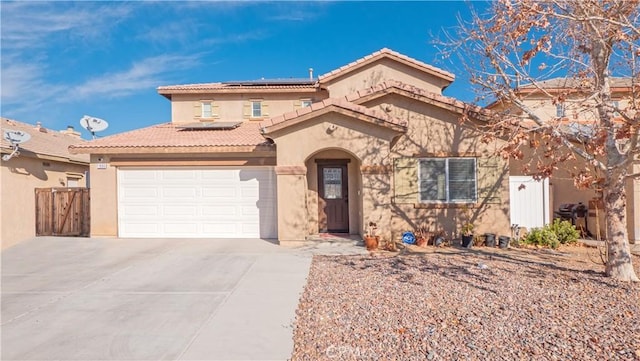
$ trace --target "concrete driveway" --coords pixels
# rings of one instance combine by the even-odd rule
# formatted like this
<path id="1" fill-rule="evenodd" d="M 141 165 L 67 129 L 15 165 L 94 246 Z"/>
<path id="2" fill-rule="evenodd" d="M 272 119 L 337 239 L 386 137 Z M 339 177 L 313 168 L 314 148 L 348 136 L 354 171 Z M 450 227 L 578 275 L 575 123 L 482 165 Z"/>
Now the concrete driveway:
<path id="1" fill-rule="evenodd" d="M 1 359 L 6 360 L 155 360 L 171 359 L 190 360 L 284 360 L 290 357 L 292 349 L 292 324 L 295 318 L 295 310 L 308 273 L 312 252 L 284 248 L 262 240 L 126 239 L 99 239 L 44 237 L 25 242 L 2 251 Z"/>

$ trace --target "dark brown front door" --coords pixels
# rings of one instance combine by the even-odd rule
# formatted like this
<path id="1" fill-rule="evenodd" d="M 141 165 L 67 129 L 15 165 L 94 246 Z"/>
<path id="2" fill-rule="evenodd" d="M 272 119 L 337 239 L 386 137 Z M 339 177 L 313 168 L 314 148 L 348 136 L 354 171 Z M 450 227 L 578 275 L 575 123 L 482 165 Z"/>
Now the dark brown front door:
<path id="1" fill-rule="evenodd" d="M 348 184 L 347 173 L 347 163 L 334 163 L 318 164 L 319 204 L 319 232 L 349 232 L 349 226 Z"/>

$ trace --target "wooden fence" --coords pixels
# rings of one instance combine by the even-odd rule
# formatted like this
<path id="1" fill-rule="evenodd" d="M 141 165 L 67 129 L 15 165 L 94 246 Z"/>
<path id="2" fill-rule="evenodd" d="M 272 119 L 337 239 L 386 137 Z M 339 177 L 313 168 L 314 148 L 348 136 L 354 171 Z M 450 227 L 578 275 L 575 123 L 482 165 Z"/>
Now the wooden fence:
<path id="1" fill-rule="evenodd" d="M 78 236 L 87 237 L 90 233 L 90 192 L 88 188 L 35 188 L 36 210 L 36 236 Z"/>

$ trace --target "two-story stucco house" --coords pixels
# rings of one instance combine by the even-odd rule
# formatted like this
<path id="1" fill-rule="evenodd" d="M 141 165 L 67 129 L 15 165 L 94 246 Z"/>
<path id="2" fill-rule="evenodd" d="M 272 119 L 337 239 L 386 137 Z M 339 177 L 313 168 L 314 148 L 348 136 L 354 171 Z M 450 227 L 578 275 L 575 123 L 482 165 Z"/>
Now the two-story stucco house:
<path id="1" fill-rule="evenodd" d="M 581 203 L 590 208 L 587 218 L 587 226 L 590 233 L 595 236 L 597 232 L 604 236 L 604 214 L 603 205 L 595 200 L 602 195 L 591 189 L 579 189 L 574 186 L 574 175 L 588 167 L 588 162 L 579 157 L 558 165 L 557 169 L 550 178 L 542 182 L 534 182 L 523 169 L 523 163 L 533 164 L 533 172 L 538 161 L 545 163 L 542 147 L 537 153 L 532 149 L 524 147 L 525 156 L 522 161 L 512 160 L 510 166 L 512 178 L 511 205 L 512 223 L 519 223 L 529 227 L 542 225 L 551 222 L 555 212 L 563 205 Z M 589 92 L 581 91 L 582 86 L 587 90 L 590 84 L 587 80 L 579 80 L 567 78 L 554 78 L 534 84 L 526 84 L 519 87 L 516 91 L 522 102 L 543 121 L 548 122 L 552 121 L 566 133 L 576 135 L 575 142 L 582 138 L 587 143 L 597 122 L 597 113 Z M 628 178 L 625 191 L 627 196 L 627 229 L 630 242 L 640 242 L 640 179 Z M 617 109 L 627 109 L 632 89 L 631 78 L 615 78 L 611 79 L 612 100 Z M 629 174 L 640 173 L 640 159 L 630 164 Z M 509 107 L 509 103 L 497 102 L 488 107 L 497 110 Z M 527 189 L 516 190 L 521 183 L 527 184 Z M 524 122 L 533 125 L 533 121 L 524 119 Z M 512 109 L 512 114 L 520 114 L 518 110 Z M 622 123 L 622 117 L 614 120 Z M 564 101 L 556 101 L 560 97 Z"/>
<path id="2" fill-rule="evenodd" d="M 128 237 L 197 237 L 276 238 L 282 243 L 302 241 L 311 235 L 327 232 L 363 235 L 369 222 L 375 222 L 382 239 L 398 239 L 402 232 L 423 224 L 444 230 L 456 237 L 464 217 L 472 218 L 478 234 L 489 231 L 509 235 L 509 212 L 508 163 L 494 155 L 497 143 L 483 143 L 480 135 L 470 123 L 460 123 L 460 116 L 465 111 L 481 122 L 482 110 L 441 94 L 454 79 L 453 74 L 388 49 L 382 49 L 317 78 L 208 83 L 159 87 L 158 92 L 171 101 L 173 121 L 112 136 L 71 147 L 74 153 L 91 153 L 92 201 L 92 235 Z"/>

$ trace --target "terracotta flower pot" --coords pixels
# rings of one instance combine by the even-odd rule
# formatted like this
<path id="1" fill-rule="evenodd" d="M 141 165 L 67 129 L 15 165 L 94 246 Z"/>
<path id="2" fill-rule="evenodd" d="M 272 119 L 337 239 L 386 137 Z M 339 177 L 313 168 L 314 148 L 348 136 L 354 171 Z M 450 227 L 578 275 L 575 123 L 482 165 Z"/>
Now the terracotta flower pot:
<path id="1" fill-rule="evenodd" d="M 365 246 L 367 250 L 371 251 L 377 249 L 378 247 L 378 237 L 376 236 L 365 236 L 364 239 Z"/>

